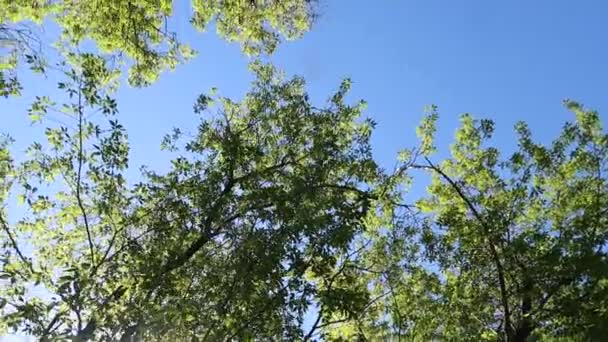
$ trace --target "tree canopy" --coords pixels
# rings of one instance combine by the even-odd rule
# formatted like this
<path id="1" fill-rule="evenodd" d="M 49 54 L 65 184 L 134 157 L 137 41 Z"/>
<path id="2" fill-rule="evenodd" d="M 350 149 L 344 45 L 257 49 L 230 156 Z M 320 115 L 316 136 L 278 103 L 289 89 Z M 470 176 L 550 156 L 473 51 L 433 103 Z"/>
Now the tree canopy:
<path id="1" fill-rule="evenodd" d="M 418 145 L 400 150 L 392 169 L 381 166 L 370 144 L 376 124 L 365 112 L 366 102 L 347 100 L 352 81 L 345 79 L 323 105 L 312 103 L 303 77 L 287 77 L 273 66 L 256 60 L 249 65 L 254 77 L 250 89 L 241 100 L 218 96 L 213 89 L 198 96 L 192 108 L 199 125 L 172 129 L 161 141 L 161 149 L 172 157 L 165 172 L 130 163 L 129 136 L 121 122 L 115 93 L 126 64 L 132 85 L 144 86 L 194 53 L 169 30 L 174 3 L 170 1 L 0 1 L 0 40 L 2 49 L 0 96 L 19 93 L 20 61 L 40 72 L 52 65 L 59 96 L 37 96 L 27 111 L 33 130 L 43 131 L 43 141 L 32 141 L 24 154 L 14 150 L 11 135 L 0 135 L 0 335 L 19 331 L 42 341 L 183 341 L 394 341 L 596 341 L 608 336 L 608 136 L 598 113 L 568 99 L 564 104 L 574 117 L 549 144 L 537 141 L 525 121 L 514 126 L 515 146 L 493 146 L 494 122 L 464 114 L 448 152 L 434 139 L 439 118 L 437 107 L 432 106 L 416 129 Z M 307 30 L 314 15 L 311 0 L 193 1 L 191 23 L 201 31 L 212 24 L 224 38 L 240 42 L 246 54 L 272 53 L 281 35 L 293 39 Z M 31 45 L 38 39 L 31 29 L 47 19 L 59 25 L 61 60 L 46 61 L 44 52 Z M 428 182 L 425 192 L 410 191 L 415 182 Z M 128 176 L 136 166 L 142 170 L 137 177 Z M 96 43 L 92 51 L 80 48 L 90 42 Z"/>
<path id="2" fill-rule="evenodd" d="M 63 0 L 58 1 L 40 0 L 1 0 L 0 8 L 0 95 L 6 96 L 20 93 L 20 83 L 16 74 L 18 63 L 23 60 L 38 72 L 46 66 L 45 52 L 51 45 L 40 37 L 37 25 L 52 23 L 58 26 L 60 36 L 57 45 L 62 53 L 71 52 L 77 47 L 88 41 L 94 42 L 99 52 L 117 57 L 125 56 L 129 69 L 129 80 L 132 85 L 141 86 L 154 82 L 163 70 L 172 69 L 181 62 L 194 56 L 195 52 L 187 43 L 182 41 L 173 28 L 176 21 L 187 20 L 199 31 L 204 31 L 212 25 L 220 36 L 230 41 L 240 42 L 246 54 L 273 53 L 282 36 L 291 39 L 296 38 L 308 30 L 315 14 L 312 0 L 192 0 L 190 19 L 186 16 L 174 17 L 175 3 L 171 0 L 121 0 L 87 1 Z"/>
<path id="3" fill-rule="evenodd" d="M 271 67 L 258 64 L 252 66 L 258 78 L 249 94 L 239 103 L 223 98 L 215 99 L 221 106 L 214 115 L 204 111 L 213 99 L 202 94 L 194 108 L 202 116 L 200 126 L 164 175 L 145 170 L 143 182 L 130 187 L 122 174 L 128 163 L 128 145 L 126 131 L 113 117 L 117 108 L 97 81 L 107 71 L 101 58 L 89 55 L 81 63 L 98 63 L 99 74 L 86 75 L 74 70 L 67 74 L 68 80 L 59 84 L 73 101 L 62 106 L 70 109 L 76 125 L 47 128 L 47 143 L 34 143 L 28 151 L 29 159 L 16 165 L 4 147 L 3 174 L 6 194 L 10 185 L 21 189 L 18 196 L 29 208 L 27 216 L 12 227 L 3 212 L 1 223 L 6 236 L 2 277 L 8 284 L 3 288 L 4 328 L 23 328 L 27 333 L 46 339 L 71 337 L 115 340 L 137 334 L 143 336 L 204 337 L 212 339 L 243 338 L 250 336 L 291 339 L 301 335 L 300 324 L 313 296 L 329 297 L 331 311 L 350 310 L 365 303 L 365 288 L 344 288 L 343 299 L 336 302 L 329 290 L 314 285 L 333 276 L 338 258 L 347 256 L 352 238 L 363 231 L 361 220 L 375 210 L 370 200 L 381 196 L 363 188 L 384 182 L 368 146 L 371 122 L 358 120 L 362 104 L 351 106 L 342 101 L 350 83 L 344 82 L 326 109 L 316 109 L 310 104 L 300 78 L 283 81 Z M 109 119 L 105 125 L 87 119 L 93 111 L 102 111 Z M 178 148 L 178 131 L 164 139 L 165 148 Z M 32 297 L 31 284 L 44 288 L 44 295 Z M 33 252 L 29 257 L 19 242 L 25 240 Z"/>
<path id="4" fill-rule="evenodd" d="M 519 150 L 507 155 L 489 144 L 494 122 L 463 115 L 450 158 L 433 163 L 435 125 L 438 115 L 433 107 L 417 131 L 422 141 L 417 148 L 400 152 L 398 168 L 386 171 L 375 163 L 370 143 L 374 122 L 361 117 L 364 101 L 349 106 L 344 100 L 351 83 L 346 79 L 322 109 L 311 104 L 301 78 L 284 79 L 274 67 L 255 62 L 251 68 L 257 77 L 245 99 L 237 101 L 209 94 L 200 95 L 193 108 L 201 122 L 194 132 L 175 130 L 164 137 L 162 147 L 175 155 L 168 172 L 160 173 L 143 168 L 142 179 L 135 184 L 124 176 L 129 158 L 128 134 L 116 119 L 117 105 L 109 93 L 115 74 L 101 56 L 83 54 L 58 87 L 67 93 L 63 107 L 42 99 L 29 111 L 32 118 L 46 122 L 43 113 L 61 110 L 73 118 L 69 124 L 46 127 L 47 142 L 33 142 L 24 161 L 16 162 L 11 156 L 9 138 L 2 143 L 2 202 L 15 197 L 28 209 L 21 219 L 9 220 L 6 206 L 0 216 L 3 231 L 1 285 L 2 330 L 20 330 L 45 340 L 70 338 L 80 340 L 178 339 L 221 340 L 343 340 L 384 338 L 518 341 L 564 337 L 594 339 L 606 334 L 606 254 L 607 184 L 605 176 L 608 141 L 597 114 L 570 100 L 566 105 L 576 117 L 549 146 L 536 143 L 524 122 L 516 126 Z M 433 179 L 427 194 L 414 203 L 405 203 L 405 194 L 417 171 L 428 172 Z M 105 120 L 92 120 L 96 112 L 103 113 Z"/>
<path id="5" fill-rule="evenodd" d="M 519 148 L 513 153 L 506 153 L 489 143 L 495 124 L 490 120 L 476 120 L 464 114 L 451 149 L 451 157 L 439 162 L 432 162 L 434 125 L 437 118 L 436 112 L 429 115 L 420 127 L 421 146 L 403 153 L 404 164 L 400 170 L 424 170 L 433 177 L 425 196 L 415 203 L 420 213 L 410 240 L 418 247 L 410 257 L 396 260 L 391 268 L 369 270 L 372 280 L 387 296 L 381 305 L 382 319 L 371 318 L 366 325 L 368 336 L 382 335 L 415 340 L 485 340 L 516 341 L 545 340 L 599 340 L 606 336 L 608 263 L 606 246 L 608 235 L 608 183 L 606 179 L 608 150 L 608 136 L 603 129 L 597 112 L 587 109 L 572 100 L 564 103 L 577 119 L 565 124 L 560 135 L 549 146 L 535 142 L 528 126 L 522 121 L 515 126 Z M 355 334 L 358 323 L 347 327 Z M 367 268 L 372 269 L 375 259 Z"/>

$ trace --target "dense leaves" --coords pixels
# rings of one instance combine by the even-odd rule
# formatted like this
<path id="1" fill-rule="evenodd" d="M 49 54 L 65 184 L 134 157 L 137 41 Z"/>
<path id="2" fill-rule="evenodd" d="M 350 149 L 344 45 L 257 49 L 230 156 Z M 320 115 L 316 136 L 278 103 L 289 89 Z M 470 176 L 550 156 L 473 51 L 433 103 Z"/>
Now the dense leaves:
<path id="1" fill-rule="evenodd" d="M 240 102 L 211 93 L 199 95 L 192 107 L 200 122 L 191 132 L 178 127 L 162 139 L 161 147 L 173 156 L 165 173 L 143 167 L 138 178 L 129 178 L 129 134 L 117 119 L 118 105 L 112 96 L 119 82 L 121 66 L 113 63 L 117 53 L 133 58 L 132 81 L 137 84 L 151 83 L 162 69 L 173 66 L 189 50 L 158 28 L 171 12 L 171 2 L 86 2 L 12 2 L 1 4 L 2 23 L 53 18 L 61 25 L 65 41 L 72 47 L 91 37 L 105 54 L 66 52 L 54 72 L 62 78 L 57 87 L 65 96 L 36 96 L 27 112 L 34 129 L 43 127 L 45 140 L 32 142 L 24 155 L 14 153 L 11 136 L 0 136 L 0 334 L 22 332 L 44 341 L 69 339 L 78 341 L 185 340 L 235 341 L 252 340 L 352 341 L 356 340 L 547 341 L 600 340 L 608 334 L 608 181 L 608 138 L 598 113 L 570 100 L 564 104 L 575 115 L 551 144 L 538 143 L 524 122 L 516 124 L 517 146 L 491 146 L 494 122 L 463 115 L 448 158 L 435 161 L 437 108 L 431 107 L 417 130 L 420 146 L 399 152 L 395 169 L 383 169 L 374 159 L 370 142 L 375 123 L 361 116 L 366 103 L 348 104 L 349 79 L 344 81 L 323 107 L 313 106 L 300 77 L 286 78 L 273 67 L 256 62 L 251 65 L 255 78 L 251 89 Z M 212 19 L 222 35 L 242 42 L 247 52 L 272 51 L 278 40 L 275 29 L 293 38 L 306 29 L 311 14 L 308 1 L 194 1 L 193 25 L 203 29 Z M 0 31 L 11 42 L 0 79 L 1 96 L 19 93 L 20 85 L 13 71 L 21 57 L 37 72 L 47 65 L 26 45 L 30 36 L 12 24 L 1 24 Z M 409 186 L 429 174 L 430 184 L 424 193 L 407 194 Z M 132 25 L 138 26 L 133 36 L 124 35 Z"/>
<path id="2" fill-rule="evenodd" d="M 439 163 L 432 162 L 432 136 L 437 115 L 433 113 L 425 120 L 419 131 L 422 141 L 421 148 L 403 154 L 409 156 L 401 170 L 424 170 L 433 177 L 427 196 L 416 203 L 421 211 L 417 234 L 421 249 L 414 261 L 408 258 L 409 266 L 403 267 L 383 284 L 392 293 L 385 302 L 383 311 L 389 317 L 384 328 L 379 330 L 373 321 L 367 329 L 369 336 L 382 335 L 423 341 L 435 338 L 450 340 L 490 340 L 513 341 L 566 339 L 571 340 L 600 340 L 607 334 L 608 318 L 606 311 L 608 264 L 606 245 L 608 236 L 608 183 L 606 179 L 608 151 L 608 136 L 603 129 L 597 112 L 591 111 L 572 101 L 565 104 L 576 115 L 576 121 L 565 125 L 560 135 L 549 145 L 537 144 L 525 122 L 517 123 L 518 149 L 503 158 L 498 148 L 488 145 L 495 125 L 491 120 L 476 120 L 465 114 L 451 149 L 451 157 Z"/>
<path id="3" fill-rule="evenodd" d="M 129 160 L 126 131 L 113 117 L 117 107 L 107 92 L 112 73 L 101 58 L 85 54 L 79 63 L 97 65 L 98 73 L 89 74 L 90 67 L 73 69 L 59 86 L 67 92 L 70 102 L 60 107 L 75 123 L 46 129 L 47 142 L 31 145 L 27 160 L 16 164 L 3 146 L 3 181 L 16 190 L 29 212 L 13 226 L 2 213 L 3 241 L 2 285 L 3 329 L 20 330 L 43 339 L 74 337 L 81 339 L 112 340 L 136 336 L 154 340 L 160 338 L 246 339 L 252 336 L 274 339 L 302 339 L 302 321 L 312 302 L 321 303 L 323 316 L 345 315 L 354 318 L 371 300 L 363 283 L 355 287 L 352 244 L 372 224 L 364 224 L 381 213 L 379 201 L 391 197 L 391 186 L 372 158 L 369 140 L 373 122 L 359 119 L 362 105 L 349 106 L 343 102 L 350 83 L 345 81 L 323 110 L 311 106 L 300 78 L 284 81 L 272 67 L 254 63 L 252 68 L 258 77 L 245 99 L 238 103 L 226 98 L 199 97 L 194 109 L 201 117 L 200 125 L 189 141 L 181 142 L 179 130 L 165 138 L 163 146 L 178 151 L 170 171 L 164 174 L 144 170 L 144 181 L 130 187 L 123 174 Z M 52 109 L 47 100 L 38 102 L 30 114 Z M 95 112 L 102 112 L 109 120 L 103 125 L 90 119 Z M 219 108 L 210 113 L 212 102 Z"/>
<path id="4" fill-rule="evenodd" d="M 174 17 L 175 5 L 172 0 L 119 0 L 85 1 L 63 0 L 58 1 L 38 0 L 1 0 L 0 5 L 0 97 L 19 93 L 20 87 L 16 73 L 18 61 L 24 61 L 36 71 L 41 71 L 46 65 L 44 60 L 49 44 L 42 44 L 39 31 L 35 25 L 50 21 L 58 25 L 61 36 L 58 43 L 62 51 L 72 52 L 75 47 L 81 46 L 89 40 L 94 42 L 101 53 L 116 57 L 129 56 L 129 80 L 132 85 L 140 86 L 155 81 L 162 70 L 174 68 L 177 64 L 192 57 L 196 53 L 170 29 L 174 26 L 184 26 L 179 22 L 186 17 Z M 192 14 L 189 22 L 197 29 L 203 31 L 212 24 L 220 36 L 230 41 L 240 42 L 246 54 L 271 53 L 276 48 L 281 35 L 289 39 L 296 38 L 308 29 L 314 14 L 311 0 L 193 0 L 191 4 Z"/>

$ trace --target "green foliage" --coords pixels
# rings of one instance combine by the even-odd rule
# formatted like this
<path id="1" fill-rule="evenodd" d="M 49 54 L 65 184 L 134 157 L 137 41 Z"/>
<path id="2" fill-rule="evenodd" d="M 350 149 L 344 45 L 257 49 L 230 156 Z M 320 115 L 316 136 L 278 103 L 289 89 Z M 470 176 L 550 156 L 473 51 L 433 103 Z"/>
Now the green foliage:
<path id="1" fill-rule="evenodd" d="M 50 20 L 59 26 L 61 33 L 60 45 L 62 51 L 71 51 L 89 40 L 94 42 L 100 53 L 119 57 L 124 55 L 130 59 L 129 80 L 132 85 L 143 86 L 154 82 L 163 70 L 175 68 L 178 64 L 193 57 L 196 53 L 192 48 L 179 40 L 176 33 L 169 29 L 173 19 L 174 3 L 170 0 L 128 0 L 82 1 L 66 0 L 56 1 L 0 0 L 0 40 L 2 52 L 0 56 L 0 96 L 17 95 L 19 88 L 15 72 L 18 60 L 24 59 L 34 71 L 43 72 L 45 68 L 44 56 L 45 48 L 39 40 L 35 25 L 42 25 L 44 20 Z M 219 35 L 227 40 L 241 43 L 244 52 L 250 55 L 273 52 L 282 36 L 292 40 L 307 31 L 314 15 L 311 0 L 192 0 L 193 14 L 190 22 L 197 29 L 203 31 L 210 25 L 214 25 Z"/>
<path id="2" fill-rule="evenodd" d="M 420 153 L 424 155 L 429 155 L 433 153 L 436 149 L 434 145 L 434 136 L 436 129 L 436 122 L 438 119 L 437 106 L 431 106 L 427 111 L 427 116 L 425 116 L 421 123 L 416 132 L 421 142 Z M 404 158 L 404 161 L 408 159 L 409 158 Z"/>
<path id="3" fill-rule="evenodd" d="M 576 121 L 565 124 L 561 134 L 549 145 L 537 144 L 525 122 L 516 125 L 519 149 L 503 158 L 497 148 L 488 145 L 495 126 L 491 120 L 476 120 L 464 114 L 449 158 L 435 165 L 427 156 L 434 127 L 434 116 L 425 119 L 419 129 L 423 147 L 410 152 L 399 172 L 417 169 L 426 171 L 433 177 L 427 195 L 416 203 L 420 210 L 416 245 L 422 247 L 414 258 L 400 258 L 393 263 L 399 271 L 381 285 L 391 293 L 384 302 L 383 314 L 389 317 L 380 333 L 375 320 L 365 326 L 369 336 L 384 335 L 422 341 L 433 339 L 467 341 L 489 340 L 512 341 L 537 340 L 600 340 L 607 334 L 608 318 L 606 311 L 608 268 L 606 245 L 608 234 L 608 184 L 607 180 L 608 136 L 603 129 L 598 113 L 587 109 L 575 102 L 567 101 L 566 106 L 576 115 Z"/>
<path id="4" fill-rule="evenodd" d="M 370 141 L 375 122 L 361 117 L 366 104 L 344 102 L 352 83 L 346 79 L 322 109 L 311 104 L 302 78 L 285 78 L 274 67 L 257 62 L 250 65 L 255 77 L 252 88 L 240 102 L 216 95 L 215 90 L 199 96 L 192 109 L 201 120 L 193 132 L 177 127 L 163 138 L 160 146 L 174 155 L 167 172 L 144 169 L 137 183 L 125 176 L 130 167 L 128 134 L 117 118 L 118 106 L 113 97 L 120 74 L 108 56 L 67 53 L 58 87 L 66 96 L 55 99 L 45 96 L 35 97 L 27 113 L 35 127 L 44 128 L 45 142 L 33 142 L 22 158 L 13 158 L 10 136 L 0 138 L 0 334 L 18 331 L 46 340 L 296 340 L 351 341 L 355 340 L 554 341 L 599 340 L 608 334 L 608 267 L 605 244 L 608 238 L 608 139 L 598 114 L 570 100 L 565 105 L 576 116 L 550 145 L 536 143 L 527 124 L 517 123 L 518 149 L 509 155 L 490 145 L 495 123 L 463 115 L 448 159 L 435 163 L 430 159 L 436 149 L 434 138 L 438 113 L 433 106 L 417 131 L 421 146 L 400 152 L 398 168 L 387 172 L 374 162 Z M 405 204 L 406 192 L 421 170 L 432 177 L 426 193 L 413 204 Z"/>
<path id="5" fill-rule="evenodd" d="M 128 165 L 128 144 L 125 129 L 113 118 L 117 107 L 110 98 L 114 71 L 99 57 L 83 54 L 58 87 L 65 91 L 68 102 L 58 109 L 72 117 L 72 123 L 46 128 L 47 142 L 31 144 L 26 161 L 16 163 L 11 160 L 6 147 L 2 148 L 2 178 L 22 199 L 28 213 L 13 225 L 2 212 L 3 239 L 1 273 L 10 282 L 1 286 L 3 332 L 18 330 L 45 340 L 67 338 L 113 340 L 135 336 L 148 340 L 197 338 L 214 340 L 259 338 L 292 340 L 303 338 L 302 321 L 312 302 L 321 306 L 322 318 L 345 316 L 355 320 L 369 304 L 370 296 L 354 267 L 358 254 L 350 251 L 358 236 L 372 228 L 383 202 L 389 199 L 392 186 L 372 159 L 369 141 L 371 122 L 360 119 L 362 104 L 348 105 L 343 101 L 351 82 L 344 82 L 325 109 L 311 106 L 301 78 L 284 79 L 272 67 L 256 63 L 251 68 L 257 76 L 252 89 L 241 102 L 214 96 L 201 95 L 194 109 L 202 117 L 197 131 L 182 135 L 177 129 L 162 142 L 179 154 L 166 174 L 145 169 L 142 182 L 131 186 L 123 174 Z M 29 113 L 54 112 L 49 99 L 38 98 Z M 95 112 L 101 112 L 108 121 L 90 119 Z M 217 111 L 208 111 L 208 103 L 219 103 Z M 190 141 L 182 141 L 181 136 L 191 136 Z M 42 115 L 33 119 L 46 122 Z"/>

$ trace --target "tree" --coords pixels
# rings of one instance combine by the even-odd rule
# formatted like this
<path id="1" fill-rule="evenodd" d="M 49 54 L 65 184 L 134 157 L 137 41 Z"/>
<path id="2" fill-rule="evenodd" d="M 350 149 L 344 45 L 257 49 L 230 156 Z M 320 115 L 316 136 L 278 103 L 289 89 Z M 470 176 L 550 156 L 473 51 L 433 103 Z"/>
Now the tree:
<path id="1" fill-rule="evenodd" d="M 58 25 L 61 35 L 58 45 L 61 51 L 73 52 L 74 48 L 89 40 L 93 41 L 100 52 L 118 57 L 125 55 L 132 62 L 129 66 L 129 79 L 131 84 L 141 86 L 153 82 L 164 69 L 172 69 L 179 63 L 192 57 L 195 52 L 186 44 L 181 42 L 175 33 L 170 29 L 174 5 L 172 0 L 134 0 L 86 1 L 64 0 L 57 1 L 39 0 L 1 0 L 0 5 L 0 46 L 3 50 L 0 60 L 0 95 L 6 96 L 19 93 L 20 86 L 16 73 L 18 62 L 24 60 L 39 72 L 46 64 L 44 57 L 48 46 L 42 44 L 32 23 L 41 24 L 46 20 Z M 193 0 L 191 23 L 196 29 L 203 31 L 213 23 L 219 35 L 230 41 L 240 42 L 246 54 L 273 53 L 282 35 L 290 39 L 298 37 L 308 29 L 314 15 L 312 0 Z"/>
<path id="2" fill-rule="evenodd" d="M 521 121 L 515 127 L 518 137 L 518 150 L 502 159 L 499 149 L 488 144 L 494 129 L 492 120 L 476 120 L 465 114 L 451 149 L 452 156 L 438 164 L 431 160 L 436 113 L 429 115 L 420 127 L 421 147 L 403 153 L 405 163 L 398 172 L 427 171 L 433 178 L 426 197 L 416 203 L 422 212 L 416 235 L 420 248 L 415 257 L 395 261 L 407 267 L 392 267 L 375 277 L 391 293 L 379 310 L 389 317 L 380 325 L 377 320 L 367 325 L 367 332 L 412 340 L 489 340 L 512 341 L 551 340 L 600 340 L 607 334 L 608 262 L 606 245 L 608 236 L 608 183 L 606 178 L 608 153 L 608 135 L 603 131 L 598 113 L 584 108 L 576 102 L 567 101 L 566 105 L 576 116 L 576 122 L 565 124 L 560 135 L 548 146 L 535 142 L 527 125 Z"/>
<path id="3" fill-rule="evenodd" d="M 4 330 L 20 330 L 44 340 L 71 338 L 78 340 L 178 339 L 243 340 L 252 338 L 303 339 L 302 321 L 312 302 L 321 303 L 324 317 L 342 313 L 355 317 L 371 300 L 363 283 L 356 287 L 353 244 L 380 210 L 379 202 L 391 202 L 391 185 L 371 157 L 370 135 L 373 122 L 359 119 L 363 104 L 349 106 L 343 102 L 350 83 L 346 80 L 324 109 L 311 106 L 301 78 L 285 80 L 270 66 L 253 64 L 257 80 L 242 102 L 202 95 L 195 104 L 195 112 L 201 115 L 201 124 L 186 143 L 181 143 L 179 129 L 167 136 L 162 145 L 169 150 L 180 148 L 169 172 L 162 174 L 145 169 L 143 181 L 131 186 L 123 174 L 128 164 L 128 146 L 126 130 L 113 118 L 118 108 L 108 92 L 117 77 L 103 58 L 93 55 L 81 55 L 59 87 L 67 92 L 69 103 L 58 108 L 73 118 L 71 123 L 46 129 L 47 143 L 34 143 L 28 151 L 28 159 L 18 164 L 11 158 L 7 144 L 2 145 L 1 163 L 3 202 L 9 201 L 9 190 L 17 191 L 28 211 L 22 220 L 8 220 L 6 209 L 0 214 L 2 232 L 0 326 Z M 49 99 L 40 99 L 30 112 L 34 120 L 42 120 L 58 106 Z M 101 111 L 108 119 L 107 125 L 93 120 L 91 114 Z M 206 109 L 214 102 L 220 105 L 214 115 Z"/>
<path id="4" fill-rule="evenodd" d="M 0 140 L 0 332 L 21 331 L 45 341 L 60 339 L 84 340 L 264 340 L 340 341 L 386 339 L 407 340 L 494 340 L 512 342 L 539 340 L 597 340 L 608 334 L 607 293 L 608 184 L 607 179 L 608 139 L 598 114 L 570 100 L 565 105 L 577 116 L 549 146 L 535 142 L 526 123 L 517 123 L 518 149 L 505 157 L 490 142 L 495 123 L 464 115 L 449 157 L 441 162 L 433 162 L 435 125 L 439 115 L 433 107 L 418 129 L 420 146 L 401 152 L 395 170 L 384 170 L 374 160 L 370 143 L 374 122 L 361 117 L 364 102 L 348 105 L 345 100 L 351 81 L 345 80 L 323 109 L 312 105 L 300 77 L 286 79 L 272 67 L 257 62 L 251 65 L 256 78 L 249 93 L 239 102 L 209 94 L 200 95 L 193 108 L 202 119 L 194 132 L 173 131 L 162 140 L 162 147 L 174 155 L 169 171 L 161 173 L 146 169 L 137 183 L 125 176 L 129 158 L 128 134 L 115 117 L 119 107 L 111 95 L 121 75 L 106 58 L 95 54 L 71 54 L 58 88 L 66 93 L 63 106 L 48 97 L 37 97 L 28 112 L 32 122 L 49 122 L 44 143 L 34 142 L 19 163 L 12 155 L 9 136 Z M 408 187 L 422 171 L 432 176 L 428 192 L 413 204 L 405 203 Z M 23 217 L 17 217 L 13 201 L 23 204 Z M 46 121 L 57 111 L 66 122 Z"/>

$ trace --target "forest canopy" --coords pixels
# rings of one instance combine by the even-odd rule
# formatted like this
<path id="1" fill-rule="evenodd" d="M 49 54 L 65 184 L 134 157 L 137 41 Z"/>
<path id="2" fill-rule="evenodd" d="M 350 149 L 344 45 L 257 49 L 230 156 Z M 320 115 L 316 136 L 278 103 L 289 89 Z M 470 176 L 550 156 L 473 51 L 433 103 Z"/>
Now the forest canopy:
<path id="1" fill-rule="evenodd" d="M 188 9 L 171 0 L 106 0 L 100 1 L 50 0 L 0 0 L 0 95 L 18 94 L 21 88 L 17 73 L 19 64 L 23 62 L 37 72 L 42 72 L 49 66 L 55 66 L 47 60 L 57 54 L 66 55 L 87 48 L 85 43 L 93 42 L 98 52 L 111 57 L 113 61 L 125 64 L 128 69 L 129 83 L 136 86 L 148 85 L 156 80 L 162 71 L 173 69 L 179 64 L 194 57 L 196 53 L 187 42 L 183 41 L 173 27 L 183 27 L 186 19 L 197 31 L 204 31 L 211 25 L 223 39 L 240 43 L 244 52 L 249 55 L 274 52 L 282 37 L 295 40 L 308 30 L 316 14 L 313 0 L 192 0 Z M 45 23 L 52 23 L 57 26 L 51 28 L 58 32 L 57 42 L 44 41 L 49 35 L 42 35 L 39 28 Z M 177 16 L 175 12 L 178 5 L 182 11 L 190 10 L 187 15 L 181 14 Z"/>
<path id="2" fill-rule="evenodd" d="M 350 100 L 351 79 L 344 79 L 321 105 L 314 102 L 303 77 L 285 75 L 278 68 L 255 59 L 249 66 L 254 77 L 245 96 L 237 99 L 206 92 L 194 99 L 193 110 L 198 126 L 174 128 L 159 143 L 172 157 L 164 172 L 132 163 L 128 131 L 122 123 L 116 96 L 126 68 L 115 59 L 124 58 L 132 85 L 153 83 L 163 69 L 175 67 L 187 49 L 162 28 L 172 13 L 172 1 L 0 1 L 0 42 L 10 41 L 2 76 L 4 95 L 18 95 L 19 61 L 53 71 L 48 79 L 62 96 L 37 96 L 27 111 L 33 132 L 42 133 L 44 140 L 32 140 L 24 154 L 13 148 L 15 137 L 4 131 L 0 143 L 0 335 L 20 332 L 44 341 L 64 340 L 85 341 L 261 341 L 559 341 L 600 340 L 608 334 L 608 135 L 598 113 L 572 100 L 563 101 L 572 118 L 549 143 L 539 141 L 524 121 L 513 128 L 513 146 L 496 145 L 494 120 L 463 114 L 450 146 L 440 145 L 435 135 L 441 121 L 437 106 L 430 106 L 420 124 L 406 131 L 419 137 L 415 147 L 401 147 L 392 169 L 380 164 L 371 144 L 376 125 L 364 102 Z M 308 29 L 314 14 L 309 0 L 284 1 L 193 1 L 192 24 L 203 30 L 211 20 L 222 37 L 241 42 L 246 53 L 272 53 L 281 34 L 293 39 Z M 41 54 L 30 54 L 31 37 L 15 35 L 24 20 L 39 21 L 54 20 L 61 29 L 61 58 L 53 64 Z M 77 48 L 86 38 L 95 41 L 99 50 L 84 52 Z M 410 190 L 420 182 L 429 184 L 422 193 Z M 137 177 L 127 176 L 138 167 L 142 170 Z M 119 29 L 109 29 L 108 21 L 114 21 Z"/>

